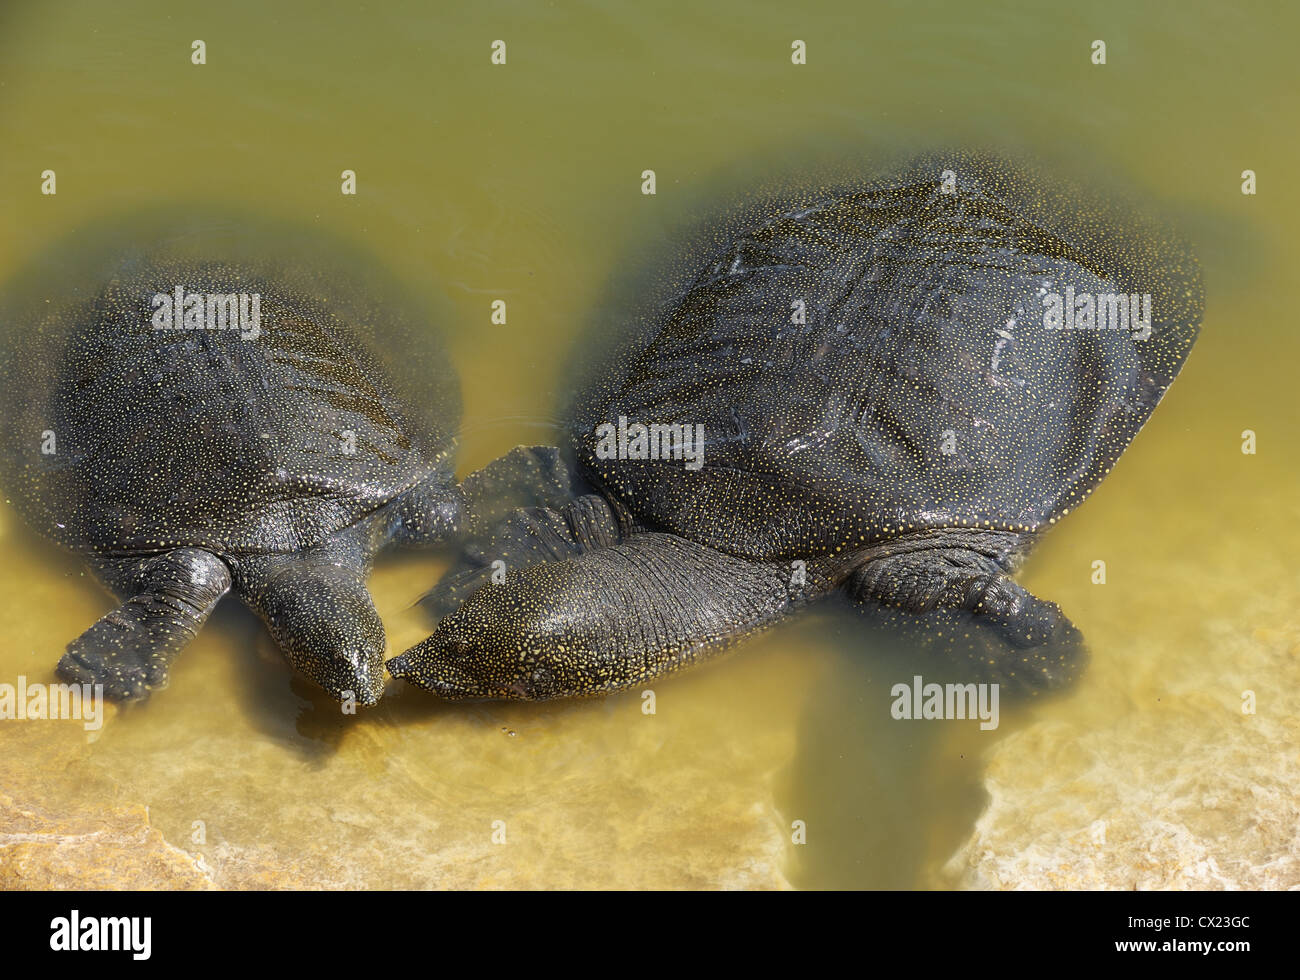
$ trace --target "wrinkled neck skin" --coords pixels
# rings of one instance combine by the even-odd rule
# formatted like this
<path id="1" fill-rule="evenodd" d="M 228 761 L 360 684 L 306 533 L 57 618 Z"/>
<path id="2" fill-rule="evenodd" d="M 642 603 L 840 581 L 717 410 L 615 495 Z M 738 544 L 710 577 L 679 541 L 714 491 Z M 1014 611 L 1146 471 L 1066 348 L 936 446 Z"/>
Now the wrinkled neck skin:
<path id="1" fill-rule="evenodd" d="M 564 561 L 542 563 L 508 572 L 503 583 L 485 586 L 440 623 L 433 636 L 389 664 L 395 674 L 447 699 L 544 699 L 606 694 L 673 672 L 780 619 L 791 605 L 791 581 L 787 569 L 742 560 L 672 535 L 647 532 Z"/>
<path id="2" fill-rule="evenodd" d="M 1009 575 L 1017 569 L 1036 540 L 1036 534 L 987 528 L 948 527 L 915 532 L 893 539 L 875 543 L 850 556 L 845 562 L 832 563 L 831 575 L 841 582 L 849 574 L 875 559 L 917 552 L 934 551 L 952 552 L 958 562 L 990 571 L 999 571 Z"/>
<path id="3" fill-rule="evenodd" d="M 1022 534 L 984 529 L 939 529 L 905 536 L 840 557 L 758 563 L 674 535 L 650 531 L 627 535 L 615 545 L 507 571 L 504 581 L 484 586 L 441 622 L 431 637 L 388 664 L 393 673 L 446 699 L 543 699 L 604 694 L 641 684 L 695 663 L 780 620 L 794 607 L 816 600 L 854 578 L 897 575 L 900 561 L 940 562 L 956 583 L 1009 571 L 1026 542 Z"/>
<path id="4" fill-rule="evenodd" d="M 375 704 L 382 695 L 384 680 L 383 656 L 386 642 L 385 631 L 365 586 L 377 545 L 386 536 L 386 514 L 377 513 L 335 535 L 317 547 L 301 553 L 233 556 L 230 560 L 237 594 L 265 623 L 290 665 L 338 700 L 353 700 L 362 704 Z"/>
<path id="5" fill-rule="evenodd" d="M 448 486 L 447 481 L 438 474 L 434 474 L 412 487 L 380 509 L 372 522 L 375 526 L 371 531 L 373 551 L 377 551 L 390 543 L 397 546 L 420 547 L 444 541 L 456 533 L 462 523 L 467 509 L 464 490 L 459 486 Z"/>

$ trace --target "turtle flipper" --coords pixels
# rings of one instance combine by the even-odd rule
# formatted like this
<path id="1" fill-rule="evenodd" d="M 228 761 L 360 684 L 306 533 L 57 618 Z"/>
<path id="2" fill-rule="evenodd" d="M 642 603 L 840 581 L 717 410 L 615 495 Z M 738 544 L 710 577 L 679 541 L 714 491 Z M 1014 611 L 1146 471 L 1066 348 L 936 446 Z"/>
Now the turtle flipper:
<path id="1" fill-rule="evenodd" d="M 568 559 L 593 549 L 612 546 L 620 540 L 621 532 L 616 518 L 603 496 L 591 494 L 579 497 L 557 507 L 534 507 L 516 510 L 486 532 L 470 539 L 463 549 L 459 560 L 421 600 L 421 604 L 436 618 L 444 617 L 494 578 L 500 579 L 510 568 L 524 568 L 541 562 Z"/>
<path id="2" fill-rule="evenodd" d="M 639 532 L 610 547 L 592 549 L 571 558 L 507 570 L 502 581 L 487 584 L 441 622 L 431 637 L 388 663 L 390 673 L 445 698 L 541 700 L 608 693 L 649 681 L 712 655 L 735 640 L 781 619 L 792 602 L 786 567 L 746 561 L 674 535 Z"/>
<path id="3" fill-rule="evenodd" d="M 974 682 L 994 682 L 1029 693 L 1065 687 L 1077 677 L 1087 660 L 1087 649 L 1080 632 L 1055 603 L 1042 600 L 1015 583 L 987 557 L 959 548 L 904 552 L 873 559 L 849 577 L 846 590 L 872 622 L 895 631 L 925 651 L 941 655 L 948 664 L 968 674 Z"/>
<path id="4" fill-rule="evenodd" d="M 385 631 L 365 583 L 365 567 L 353 567 L 341 553 L 328 551 L 306 557 L 286 555 L 260 556 L 240 561 L 238 595 L 262 618 L 290 665 L 338 700 L 370 705 L 379 701 L 384 687 L 383 655 L 386 641 Z"/>
<path id="5" fill-rule="evenodd" d="M 491 528 L 517 508 L 561 506 L 574 497 L 569 469 L 554 447 L 526 447 L 520 446 L 471 474 L 459 486 L 447 487 L 435 480 L 410 489 L 396 504 L 390 534 L 394 543 L 405 545 L 432 544 L 454 536 L 470 537 Z"/>
<path id="6" fill-rule="evenodd" d="M 568 467 L 555 447 L 519 446 L 466 477 L 459 487 L 463 503 L 463 531 L 468 536 L 479 534 L 495 525 L 517 509 L 534 507 L 559 508 L 574 498 L 572 479 Z"/>
<path id="7" fill-rule="evenodd" d="M 128 565 L 116 562 L 99 570 L 127 599 L 71 643 L 57 665 L 58 674 L 71 683 L 103 684 L 105 696 L 122 700 L 146 699 L 151 690 L 165 685 L 172 660 L 197 633 L 221 597 L 231 588 L 231 574 L 223 560 L 202 549 L 183 548 Z"/>

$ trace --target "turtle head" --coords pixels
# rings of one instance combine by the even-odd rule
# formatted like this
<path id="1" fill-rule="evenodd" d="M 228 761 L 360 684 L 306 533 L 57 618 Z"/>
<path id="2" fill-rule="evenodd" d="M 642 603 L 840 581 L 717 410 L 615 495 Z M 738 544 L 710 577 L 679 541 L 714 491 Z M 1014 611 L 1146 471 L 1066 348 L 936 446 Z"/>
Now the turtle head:
<path id="1" fill-rule="evenodd" d="M 377 703 L 383 693 L 385 630 L 362 580 L 350 570 L 331 565 L 304 567 L 296 565 L 270 580 L 266 593 L 257 604 L 271 632 L 290 664 L 336 699 L 368 705 Z"/>
<path id="2" fill-rule="evenodd" d="M 683 666 L 778 618 L 790 601 L 785 569 L 742 560 L 669 533 L 639 532 L 615 546 L 592 549 L 566 559 L 510 569 L 501 581 L 482 587 L 439 623 L 432 636 L 387 664 L 391 673 L 444 698 L 536 700 L 595 695 L 624 689 Z"/>
<path id="3" fill-rule="evenodd" d="M 633 670 L 639 660 L 630 649 L 622 657 L 610 653 L 615 636 L 601 611 L 605 604 L 583 586 L 580 562 L 544 563 L 508 573 L 504 582 L 486 585 L 440 622 L 433 635 L 387 663 L 391 674 L 448 700 L 500 699 L 533 701 L 598 693 L 618 685 L 625 670 Z"/>

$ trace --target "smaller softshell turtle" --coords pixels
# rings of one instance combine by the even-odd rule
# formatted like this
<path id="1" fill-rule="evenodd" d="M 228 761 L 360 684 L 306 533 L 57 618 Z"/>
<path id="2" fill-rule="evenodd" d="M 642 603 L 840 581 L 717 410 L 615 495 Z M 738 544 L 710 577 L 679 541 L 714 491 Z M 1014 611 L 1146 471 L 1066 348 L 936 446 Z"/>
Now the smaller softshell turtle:
<path id="1" fill-rule="evenodd" d="M 122 602 L 70 644 L 57 669 L 67 680 L 101 684 L 112 698 L 139 699 L 164 683 L 175 655 L 193 638 L 222 596 L 231 589 L 263 619 L 289 662 L 335 698 L 373 704 L 383 692 L 385 633 L 365 584 L 375 555 L 387 545 L 425 545 L 445 539 L 478 518 L 497 520 L 508 511 L 490 509 L 528 486 L 544 492 L 556 459 L 552 450 L 518 450 L 455 486 L 453 472 L 460 399 L 457 381 L 425 312 L 369 258 L 311 235 L 219 218 L 193 218 L 190 211 L 161 231 L 110 234 L 106 258 L 46 261 L 44 282 L 59 291 L 31 301 L 4 321 L 5 477 L 13 502 L 37 530 L 80 554 Z"/>

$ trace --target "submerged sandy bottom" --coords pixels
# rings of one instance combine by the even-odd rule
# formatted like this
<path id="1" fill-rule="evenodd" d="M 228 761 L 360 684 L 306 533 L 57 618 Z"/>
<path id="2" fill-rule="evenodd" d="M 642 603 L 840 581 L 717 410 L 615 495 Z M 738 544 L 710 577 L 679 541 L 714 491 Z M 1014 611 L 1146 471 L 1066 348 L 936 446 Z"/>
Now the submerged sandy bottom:
<path id="1" fill-rule="evenodd" d="M 1112 509 L 1051 538 L 1027 571 L 1027 585 L 1060 599 L 1090 637 L 1094 659 L 1077 689 L 1026 709 L 1004 708 L 1000 730 L 984 733 L 973 723 L 895 722 L 889 716 L 889 687 L 911 670 L 905 653 L 865 650 L 852 615 L 828 609 L 758 637 L 721 662 L 655 685 L 655 714 L 644 714 L 640 692 L 594 701 L 547 705 L 444 705 L 398 683 L 379 707 L 351 719 L 289 672 L 256 620 L 229 603 L 178 662 L 171 686 L 145 705 L 108 711 L 102 731 L 88 735 L 77 720 L 0 723 L 0 887 L 291 888 L 759 888 L 863 886 L 963 888 L 1286 888 L 1300 885 L 1300 580 L 1291 564 L 1259 543 L 1270 532 L 1259 513 L 1300 516 L 1279 483 L 1242 468 L 1226 501 L 1254 497 L 1253 509 L 1206 500 L 1203 514 L 1223 535 L 1178 534 L 1182 515 L 1170 510 Z M 71 559 L 35 542 L 5 511 L 0 548 L 41 558 L 0 567 L 0 588 L 28 599 L 0 610 L 3 677 L 52 682 L 51 633 L 73 634 L 108 605 Z M 433 556 L 404 556 L 383 562 L 372 583 L 395 650 L 422 639 L 429 624 L 411 603 L 441 566 Z M 1126 484 L 1139 487 L 1179 452 L 1176 441 L 1127 468 Z M 1079 572 L 1093 553 L 1107 556 L 1110 584 L 1094 587 Z M 1217 608 L 1200 608 L 1210 569 Z M 1241 712 L 1245 691 L 1254 691 L 1255 714 Z M 802 821 L 806 843 L 794 844 L 793 822 Z"/>
<path id="2" fill-rule="evenodd" d="M 782 865 L 785 848 L 768 768 L 791 756 L 799 691 L 782 690 L 763 677 L 763 651 L 739 663 L 740 676 L 704 672 L 659 689 L 655 715 L 643 714 L 639 695 L 562 706 L 442 705 L 396 683 L 384 705 L 357 718 L 341 718 L 334 705 L 291 676 L 252 617 L 227 610 L 180 660 L 171 686 L 145 705 L 122 710 L 109 705 L 103 729 L 91 740 L 78 721 L 25 721 L 0 724 L 0 887 L 288 888 L 441 887 L 787 887 Z M 394 645 L 423 635 L 419 610 L 383 609 Z M 736 708 L 710 729 L 688 705 L 717 698 L 740 685 Z M 5 676 L 25 673 L 29 683 L 54 681 L 48 661 L 6 653 Z M 23 584 L 36 602 L 75 570 L 70 562 Z M 65 621 L 89 621 L 101 599 L 88 587 Z M 376 593 L 385 596 L 384 575 L 405 577 L 426 562 L 398 560 L 378 575 Z M 9 614 L 3 626 L 22 649 L 26 617 Z M 728 738 L 729 725 L 749 731 L 744 740 Z M 765 725 L 744 724 L 747 712 L 771 722 Z"/>
<path id="3" fill-rule="evenodd" d="M 1295 495 L 1267 481 L 1251 459 L 1225 456 L 1204 461 L 1216 471 L 1215 492 L 1202 498 L 1202 520 L 1190 526 L 1175 513 L 1143 511 L 1151 536 L 1166 543 L 1160 555 L 1141 554 L 1149 538 L 1136 527 L 1126 546 L 1117 530 L 1111 568 L 1144 567 L 1141 585 L 1089 610 L 1095 662 L 1076 692 L 991 749 L 983 782 L 991 798 L 969 839 L 932 879 L 935 884 L 970 888 L 1271 889 L 1300 886 L 1300 569 L 1266 542 L 1274 522 L 1293 528 L 1299 515 Z M 1162 628 L 1134 630 L 1157 615 Z M 1206 609 L 1202 598 L 1212 588 L 1213 608 Z"/>

